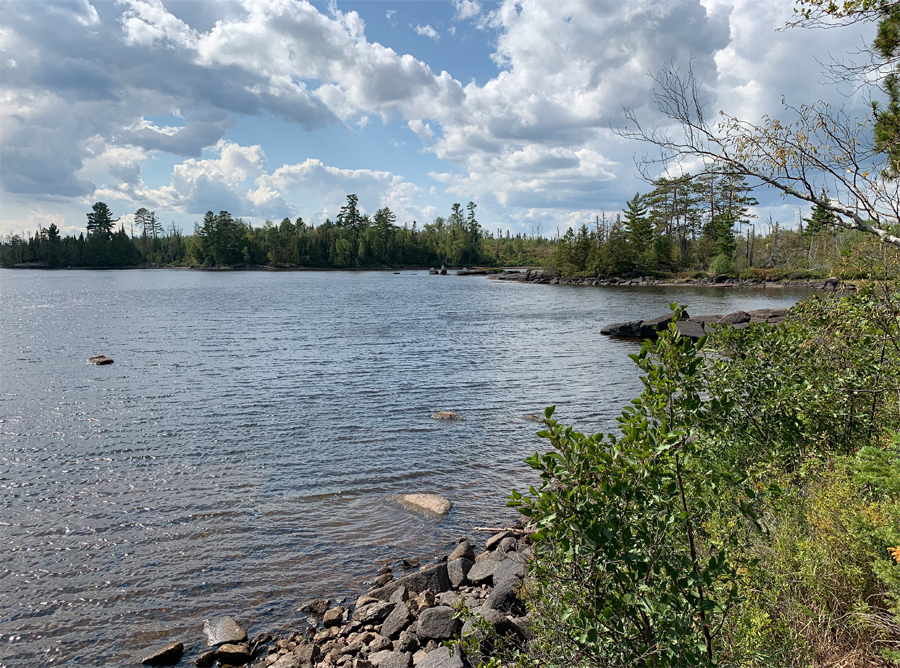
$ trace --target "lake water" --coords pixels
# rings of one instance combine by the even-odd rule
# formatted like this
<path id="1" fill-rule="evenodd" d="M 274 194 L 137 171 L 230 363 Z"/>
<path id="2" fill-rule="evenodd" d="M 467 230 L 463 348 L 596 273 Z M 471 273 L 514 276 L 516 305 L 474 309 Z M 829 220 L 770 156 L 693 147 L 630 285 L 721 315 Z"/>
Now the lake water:
<path id="1" fill-rule="evenodd" d="M 416 556 L 424 562 L 446 552 L 461 534 L 483 539 L 472 528 L 515 518 L 504 505 L 510 488 L 523 489 L 536 480 L 522 459 L 545 446 L 523 415 L 556 403 L 558 418 L 584 431 L 610 431 L 622 406 L 641 389 L 629 354 L 638 344 L 600 336 L 604 323 L 661 315 L 675 299 L 696 315 L 789 305 L 804 294 L 790 291 L 628 287 L 600 288 L 518 284 L 470 278 L 428 276 L 426 272 L 376 272 L 0 271 L 0 666 L 67 665 L 134 665 L 151 650 L 179 639 L 189 646 L 188 659 L 200 651 L 202 619 L 230 613 L 253 635 L 304 619 L 297 609 L 303 599 L 358 595 L 383 560 Z M 390 499 L 403 492 L 438 492 L 454 502 L 452 513 L 439 521 L 410 513 Z M 465 421 L 440 423 L 428 417 L 437 410 L 456 410 Z M 101 353 L 116 360 L 112 366 L 88 366 L 87 358 Z"/>

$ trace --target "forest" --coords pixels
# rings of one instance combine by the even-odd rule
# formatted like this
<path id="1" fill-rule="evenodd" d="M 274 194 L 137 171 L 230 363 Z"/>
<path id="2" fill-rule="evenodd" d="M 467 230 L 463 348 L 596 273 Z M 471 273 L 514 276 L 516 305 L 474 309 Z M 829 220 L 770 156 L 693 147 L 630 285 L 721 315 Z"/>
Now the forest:
<path id="1" fill-rule="evenodd" d="M 490 233 L 477 221 L 475 202 L 453 205 L 449 214 L 420 226 L 417 221 L 400 225 L 389 207 L 378 209 L 372 216 L 362 213 L 357 195 L 349 194 L 335 221 L 329 218 L 317 225 L 297 217 L 255 227 L 225 211 L 207 213 L 191 234 L 185 234 L 173 224 L 165 229 L 154 212 L 141 207 L 134 214 L 128 231 L 104 202 L 96 202 L 87 216 L 85 233 L 63 237 L 54 223 L 25 238 L 11 234 L 0 245 L 0 266 L 75 267 L 198 267 L 356 269 L 399 267 L 529 266 L 550 268 L 563 276 L 643 275 L 697 277 L 712 273 L 738 277 L 813 278 L 835 275 L 850 278 L 884 275 L 884 263 L 873 264 L 867 254 L 880 249 L 862 233 L 841 228 L 835 215 L 821 206 L 806 207 L 791 224 L 756 220 L 752 212 L 757 203 L 745 178 L 732 174 L 689 176 L 658 180 L 650 192 L 636 194 L 616 215 L 598 214 L 593 222 L 550 238 L 537 234 Z"/>

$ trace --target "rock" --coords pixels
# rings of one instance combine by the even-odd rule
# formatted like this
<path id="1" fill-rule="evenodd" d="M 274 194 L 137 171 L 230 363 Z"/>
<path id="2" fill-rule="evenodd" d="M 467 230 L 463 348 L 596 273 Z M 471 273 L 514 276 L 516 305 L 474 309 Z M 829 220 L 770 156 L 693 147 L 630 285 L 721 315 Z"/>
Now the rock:
<path id="1" fill-rule="evenodd" d="M 458 559 L 463 558 L 473 561 L 475 557 L 473 549 L 468 539 L 463 539 L 446 558 L 448 562 Z"/>
<path id="2" fill-rule="evenodd" d="M 168 645 L 144 658 L 141 662 L 143 665 L 154 666 L 165 666 L 178 664 L 184 652 L 184 645 L 180 642 L 176 642 Z"/>
<path id="3" fill-rule="evenodd" d="M 88 363 L 95 365 L 104 365 L 113 364 L 114 360 L 103 355 L 98 355 L 100 356 L 95 356 L 88 359 Z"/>
<path id="4" fill-rule="evenodd" d="M 391 595 L 388 602 L 394 603 L 398 603 L 405 602 L 409 600 L 409 592 L 405 586 L 401 586 L 395 591 Z"/>
<path id="5" fill-rule="evenodd" d="M 729 279 L 729 276 L 726 274 L 719 274 L 715 276 L 711 279 L 711 280 L 713 284 L 722 283 L 723 283 Z"/>
<path id="6" fill-rule="evenodd" d="M 600 333 L 603 335 L 625 338 L 636 338 L 640 336 L 641 332 L 641 326 L 643 321 L 636 320 L 626 322 L 609 324 L 601 328 Z"/>
<path id="7" fill-rule="evenodd" d="M 723 325 L 728 324 L 732 325 L 745 323 L 749 323 L 751 319 L 751 315 L 744 311 L 736 311 L 722 317 L 716 324 Z"/>
<path id="8" fill-rule="evenodd" d="M 472 585 L 492 584 L 494 575 L 502 562 L 498 560 L 488 558 L 474 564 L 467 574 L 467 579 Z"/>
<path id="9" fill-rule="evenodd" d="M 387 602 L 379 602 L 373 603 L 355 611 L 353 616 L 354 620 L 363 624 L 378 623 L 386 619 L 390 614 L 394 608 L 394 604 Z"/>
<path id="10" fill-rule="evenodd" d="M 706 335 L 704 327 L 701 323 L 690 320 L 682 320 L 677 323 L 677 328 L 681 335 L 696 341 Z"/>
<path id="11" fill-rule="evenodd" d="M 419 649 L 419 645 L 418 638 L 415 632 L 411 628 L 400 633 L 399 638 L 394 644 L 394 649 L 402 653 L 408 652 L 413 653 Z"/>
<path id="12" fill-rule="evenodd" d="M 203 653 L 195 659 L 195 665 L 201 668 L 208 668 L 214 665 L 218 655 L 217 650 L 210 650 Z"/>
<path id="13" fill-rule="evenodd" d="M 397 603 L 394 607 L 390 614 L 383 620 L 381 631 L 382 635 L 395 641 L 405 629 L 414 621 L 413 617 L 405 603 Z"/>
<path id="14" fill-rule="evenodd" d="M 386 655 L 382 655 L 377 668 L 410 668 L 412 665 L 412 653 L 408 652 L 402 652 L 393 651 Z"/>
<path id="15" fill-rule="evenodd" d="M 516 548 L 518 544 L 518 540 L 512 536 L 508 536 L 503 539 L 497 547 L 496 550 L 502 553 L 507 553 Z"/>
<path id="16" fill-rule="evenodd" d="M 389 565 L 386 563 L 381 566 L 381 567 L 378 572 L 379 576 L 380 575 L 393 572 Z"/>
<path id="17" fill-rule="evenodd" d="M 431 415 L 431 418 L 437 420 L 462 420 L 463 418 L 455 412 L 449 411 L 437 411 Z"/>
<path id="18" fill-rule="evenodd" d="M 322 615 L 328 610 L 328 600 L 321 598 L 317 598 L 305 602 L 301 604 L 299 611 L 304 613 Z"/>
<path id="19" fill-rule="evenodd" d="M 445 266 L 443 265 L 442 264 L 440 271 L 439 270 L 440 275 L 447 275 L 447 270 Z"/>
<path id="20" fill-rule="evenodd" d="M 410 593 L 418 593 L 429 589 L 438 593 L 450 589 L 450 583 L 447 570 L 447 564 L 442 563 L 424 567 L 419 571 L 403 576 L 379 589 L 371 591 L 369 595 L 384 601 L 388 601 L 393 593 L 401 586 L 405 586 Z"/>
<path id="21" fill-rule="evenodd" d="M 339 606 L 329 609 L 325 614 L 323 620 L 323 625 L 326 627 L 330 627 L 339 626 L 343 620 L 344 608 Z"/>
<path id="22" fill-rule="evenodd" d="M 453 587 L 459 587 L 467 582 L 467 574 L 474 565 L 474 561 L 467 558 L 461 558 L 448 561 L 447 566 L 448 577 Z"/>
<path id="23" fill-rule="evenodd" d="M 369 604 L 378 602 L 382 600 L 369 595 L 363 595 L 358 598 L 355 605 L 355 609 L 360 609 L 364 607 Z"/>
<path id="24" fill-rule="evenodd" d="M 406 570 L 420 567 L 420 560 L 417 558 L 404 558 L 402 561 L 402 569 Z"/>
<path id="25" fill-rule="evenodd" d="M 239 644 L 232 644 L 228 643 L 219 647 L 216 653 L 218 659 L 222 664 L 239 665 L 243 665 L 250 661 L 251 657 L 248 645 L 243 643 Z"/>
<path id="26" fill-rule="evenodd" d="M 523 577 L 525 573 L 524 563 L 520 560 L 514 559 L 506 559 L 501 561 L 492 576 L 492 580 L 495 584 L 511 577 Z"/>
<path id="27" fill-rule="evenodd" d="M 674 317 L 673 312 L 650 320 L 642 321 L 638 335 L 642 338 L 656 338 L 659 331 L 666 330 Z M 685 320 L 689 318 L 687 311 L 682 312 L 680 320 Z"/>
<path id="28" fill-rule="evenodd" d="M 459 620 L 454 619 L 454 610 L 447 606 L 436 606 L 425 610 L 421 613 L 418 620 L 417 633 L 420 641 L 434 640 L 441 641 L 452 638 L 459 630 L 460 625 Z"/>
<path id="29" fill-rule="evenodd" d="M 429 270 L 429 275 L 438 275 L 438 270 L 433 267 L 432 266 Z"/>
<path id="30" fill-rule="evenodd" d="M 293 651 L 292 654 L 296 657 L 303 663 L 313 663 L 319 656 L 319 650 L 318 646 L 310 642 L 300 642 Z"/>
<path id="31" fill-rule="evenodd" d="M 388 650 L 391 650 L 393 644 L 388 638 L 381 634 L 378 634 L 370 641 L 368 645 L 370 653 Z"/>
<path id="32" fill-rule="evenodd" d="M 496 610 L 506 613 L 513 612 L 523 612 L 521 604 L 516 593 L 517 588 L 520 586 L 521 582 L 518 577 L 508 577 L 499 581 L 488 596 L 484 603 L 484 608 Z"/>
<path id="33" fill-rule="evenodd" d="M 769 309 L 758 309 L 750 312 L 751 320 L 750 318 L 750 323 L 767 322 L 770 324 L 776 324 L 782 322 L 787 315 L 789 309 L 783 308 L 771 308 Z"/>
<path id="34" fill-rule="evenodd" d="M 458 649 L 451 655 L 449 648 L 442 646 L 429 653 L 422 661 L 414 665 L 418 668 L 466 668 L 462 660 L 461 653 Z"/>
<path id="35" fill-rule="evenodd" d="M 485 546 L 485 551 L 491 551 L 495 549 L 501 542 L 505 538 L 509 537 L 510 533 L 507 531 L 502 531 L 495 534 L 486 541 Z"/>
<path id="36" fill-rule="evenodd" d="M 234 644 L 246 642 L 248 638 L 246 631 L 231 617 L 227 616 L 209 620 L 204 620 L 203 629 L 207 637 L 207 645 L 212 646 L 226 644 Z"/>
<path id="37" fill-rule="evenodd" d="M 392 573 L 388 572 L 381 575 L 374 580 L 372 584 L 372 588 L 378 588 L 383 586 L 394 579 Z"/>
<path id="38" fill-rule="evenodd" d="M 438 515 L 443 515 L 449 512 L 452 507 L 452 503 L 443 497 L 433 494 L 401 494 L 394 497 L 395 500 L 406 507 L 419 512 L 432 513 Z"/>

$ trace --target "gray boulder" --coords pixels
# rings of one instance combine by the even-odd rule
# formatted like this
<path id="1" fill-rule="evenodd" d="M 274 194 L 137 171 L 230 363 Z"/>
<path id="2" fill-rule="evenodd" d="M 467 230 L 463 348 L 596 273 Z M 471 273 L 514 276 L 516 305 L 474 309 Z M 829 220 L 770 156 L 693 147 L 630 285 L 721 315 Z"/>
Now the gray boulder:
<path id="1" fill-rule="evenodd" d="M 450 651 L 446 646 L 442 646 L 427 654 L 422 661 L 416 664 L 416 668 L 465 668 L 461 654 L 458 648 L 451 656 Z"/>
<path id="2" fill-rule="evenodd" d="M 497 559 L 487 558 L 473 565 L 469 571 L 466 577 L 472 585 L 492 584 L 495 573 L 503 562 Z"/>
<path id="3" fill-rule="evenodd" d="M 751 319 L 751 315 L 744 311 L 736 311 L 722 317 L 716 324 L 724 325 L 727 324 L 733 325 L 745 323 L 749 323 Z"/>
<path id="4" fill-rule="evenodd" d="M 484 605 L 484 609 L 491 609 L 500 611 L 506 613 L 512 612 L 519 613 L 524 611 L 516 592 L 521 583 L 520 579 L 516 577 L 509 577 L 498 582 L 486 599 Z"/>
<path id="5" fill-rule="evenodd" d="M 492 576 L 492 582 L 495 584 L 512 577 L 523 577 L 525 573 L 524 563 L 518 559 L 505 559 L 499 563 Z"/>
<path id="6" fill-rule="evenodd" d="M 387 618 L 393 610 L 395 605 L 389 602 L 373 603 L 355 611 L 353 615 L 353 620 L 363 624 L 369 624 L 381 622 Z M 402 606 L 405 608 L 405 604 Z"/>
<path id="7" fill-rule="evenodd" d="M 409 668 L 413 665 L 412 658 L 412 653 L 408 652 L 398 652 L 394 651 L 381 656 L 378 664 L 378 668 Z"/>
<path id="8" fill-rule="evenodd" d="M 329 605 L 327 600 L 323 598 L 318 598 L 306 601 L 301 604 L 299 611 L 309 614 L 323 615 L 327 610 Z"/>
<path id="9" fill-rule="evenodd" d="M 474 562 L 475 556 L 474 551 L 470 542 L 466 539 L 458 544 L 450 554 L 447 559 L 448 562 L 463 558 Z"/>
<path id="10" fill-rule="evenodd" d="M 397 639 L 404 630 L 414 621 L 413 617 L 405 603 L 401 602 L 394 606 L 392 611 L 383 622 L 381 632 L 383 636 L 393 639 Z"/>
<path id="11" fill-rule="evenodd" d="M 219 647 L 216 653 L 218 659 L 222 664 L 229 665 L 243 665 L 249 661 L 251 657 L 249 646 L 245 643 L 239 644 L 226 644 Z"/>
<path id="12" fill-rule="evenodd" d="M 454 618 L 454 610 L 446 606 L 437 606 L 423 610 L 418 619 L 417 632 L 420 641 L 434 640 L 439 641 L 450 639 L 459 631 L 460 625 L 459 620 Z"/>
<path id="13" fill-rule="evenodd" d="M 371 591 L 369 595 L 384 601 L 389 601 L 392 594 L 402 586 L 412 593 L 418 593 L 429 589 L 437 593 L 446 591 L 451 588 L 446 562 L 442 563 L 424 567 L 418 571 L 401 577 L 383 587 Z"/>
<path id="14" fill-rule="evenodd" d="M 462 558 L 447 562 L 447 568 L 448 576 L 453 587 L 459 587 L 467 582 L 467 575 L 474 565 L 474 561 L 467 558 Z"/>
<path id="15" fill-rule="evenodd" d="M 248 637 L 246 632 L 232 617 L 227 616 L 209 620 L 205 620 L 203 626 L 203 630 L 207 638 L 207 645 L 212 646 L 231 643 L 232 644 L 241 643 L 247 641 Z"/>

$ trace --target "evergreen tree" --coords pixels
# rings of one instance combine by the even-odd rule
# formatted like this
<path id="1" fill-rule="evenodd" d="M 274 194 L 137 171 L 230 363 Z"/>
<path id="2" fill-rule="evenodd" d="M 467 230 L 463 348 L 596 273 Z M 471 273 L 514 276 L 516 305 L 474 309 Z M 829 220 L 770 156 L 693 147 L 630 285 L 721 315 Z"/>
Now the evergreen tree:
<path id="1" fill-rule="evenodd" d="M 640 193 L 636 193 L 630 201 L 626 203 L 626 207 L 623 211 L 625 220 L 625 230 L 633 261 L 639 264 L 643 262 L 645 256 L 652 246 L 654 234 L 652 221 L 648 215 L 648 210 L 644 198 Z"/>
<path id="2" fill-rule="evenodd" d="M 338 227 L 347 228 L 351 230 L 357 230 L 363 222 L 363 218 L 358 209 L 358 196 L 355 194 L 347 194 L 347 203 L 341 208 L 337 218 Z"/>
<path id="3" fill-rule="evenodd" d="M 837 217 L 830 211 L 819 205 L 814 205 L 810 218 L 804 218 L 803 221 L 806 225 L 804 233 L 810 236 L 816 236 L 826 229 L 835 227 L 837 223 Z M 821 195 L 821 200 L 827 196 L 824 190 Z"/>
<path id="4" fill-rule="evenodd" d="M 889 158 L 888 164 L 882 175 L 889 179 L 897 179 L 900 175 L 900 3 L 890 3 L 883 6 L 881 10 L 882 16 L 874 46 L 875 52 L 889 63 L 893 63 L 893 70 L 883 79 L 883 89 L 887 96 L 887 104 L 883 108 L 873 101 L 873 108 L 876 118 L 874 130 L 876 149 L 886 153 Z"/>
<path id="5" fill-rule="evenodd" d="M 114 221 L 112 217 L 112 213 L 106 203 L 102 202 L 96 202 L 92 207 L 92 211 L 87 214 L 87 223 L 86 228 L 89 236 L 101 236 L 106 239 L 111 239 L 112 235 Z"/>

